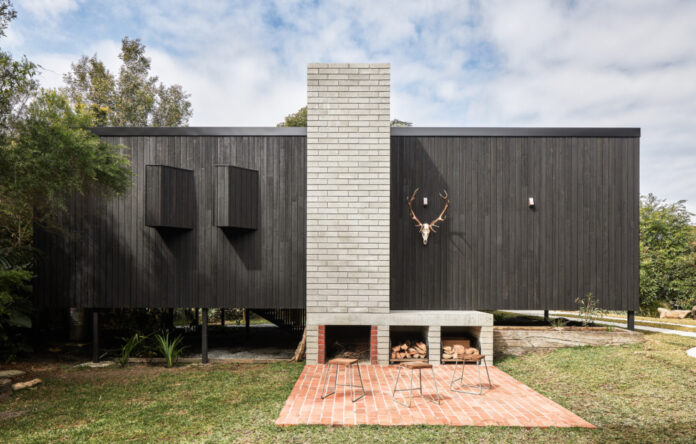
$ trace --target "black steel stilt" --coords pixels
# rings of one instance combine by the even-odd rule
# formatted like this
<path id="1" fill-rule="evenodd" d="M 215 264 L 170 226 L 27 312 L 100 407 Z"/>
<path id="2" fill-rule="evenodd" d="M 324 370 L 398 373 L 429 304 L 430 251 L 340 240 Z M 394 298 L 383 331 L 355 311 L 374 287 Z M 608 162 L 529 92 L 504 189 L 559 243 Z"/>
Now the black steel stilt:
<path id="1" fill-rule="evenodd" d="M 202 319 L 201 338 L 202 342 L 201 343 L 201 347 L 202 363 L 208 363 L 208 308 L 202 308 Z"/>
<path id="2" fill-rule="evenodd" d="M 221 326 L 223 326 L 224 328 L 225 322 L 225 312 L 224 308 L 221 308 L 220 310 L 220 314 Z"/>
<path id="3" fill-rule="evenodd" d="M 547 323 L 549 322 L 549 310 L 544 310 L 544 322 Z"/>
<path id="4" fill-rule="evenodd" d="M 97 310 L 93 310 L 93 323 L 92 325 L 93 329 L 92 354 L 92 362 L 96 363 L 99 362 L 99 315 Z"/>
<path id="5" fill-rule="evenodd" d="M 628 330 L 635 330 L 635 315 L 634 311 L 631 310 L 627 312 L 627 326 Z"/>
<path id="6" fill-rule="evenodd" d="M 250 327 L 249 310 L 245 308 L 244 310 L 245 326 L 245 336 L 246 340 L 248 340 L 250 335 Z"/>

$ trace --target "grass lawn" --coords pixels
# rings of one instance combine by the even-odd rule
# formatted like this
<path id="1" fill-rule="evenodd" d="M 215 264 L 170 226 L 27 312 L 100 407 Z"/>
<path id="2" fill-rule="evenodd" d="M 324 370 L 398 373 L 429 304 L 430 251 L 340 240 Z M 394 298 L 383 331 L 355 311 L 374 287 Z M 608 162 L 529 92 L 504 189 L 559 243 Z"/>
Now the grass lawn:
<path id="1" fill-rule="evenodd" d="M 655 317 L 635 316 L 635 325 L 683 331 L 696 332 L 696 320 L 688 318 L 684 319 L 662 319 Z M 499 319 L 514 318 L 520 318 L 520 317 L 539 320 L 544 318 L 540 316 L 524 315 L 512 312 L 496 311 L 494 313 Z M 591 317 L 592 320 L 622 323 L 626 322 L 625 312 L 622 317 L 614 313 L 610 313 L 606 316 L 597 316 Z M 551 317 L 561 317 L 575 321 L 581 321 L 582 319 L 578 312 L 569 312 L 562 311 L 551 313 Z M 676 325 L 674 324 L 680 324 L 685 326 Z"/>
<path id="2" fill-rule="evenodd" d="M 696 321 L 690 318 L 682 319 L 669 319 L 665 318 L 661 319 L 657 317 L 635 316 L 635 325 L 640 326 L 644 326 L 674 330 L 696 332 Z M 616 315 L 609 315 L 609 317 L 598 316 L 590 318 L 594 320 L 611 322 L 626 323 L 626 317 L 615 319 Z M 572 312 L 560 312 L 560 314 L 554 314 L 551 316 L 559 316 L 574 320 L 580 320 L 581 318 L 579 314 Z"/>
<path id="3" fill-rule="evenodd" d="M 357 427 L 331 428 L 320 426 L 278 428 L 273 423 L 302 368 L 302 364 L 232 365 L 184 366 L 173 369 L 150 366 L 133 366 L 125 368 L 79 369 L 48 364 L 28 364 L 23 366 L 46 381 L 41 387 L 19 393 L 8 402 L 0 403 L 0 442 L 90 441 L 111 442 L 119 441 L 254 442 L 421 442 L 440 443 L 466 440 L 516 442 L 695 442 L 696 435 L 696 360 L 685 355 L 684 350 L 696 346 L 696 340 L 668 335 L 647 335 L 645 344 L 616 347 L 563 349 L 552 352 L 502 360 L 498 367 L 599 427 L 595 430 L 579 429 L 532 429 L 497 427 Z"/>

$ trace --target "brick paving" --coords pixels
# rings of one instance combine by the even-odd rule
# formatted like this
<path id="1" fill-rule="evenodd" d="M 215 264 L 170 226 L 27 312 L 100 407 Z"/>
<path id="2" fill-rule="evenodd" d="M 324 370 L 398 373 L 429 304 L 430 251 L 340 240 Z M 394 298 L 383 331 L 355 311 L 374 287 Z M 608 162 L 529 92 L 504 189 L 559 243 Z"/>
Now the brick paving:
<path id="1" fill-rule="evenodd" d="M 434 367 L 441 401 L 440 406 L 414 395 L 411 409 L 392 401 L 391 394 L 399 367 L 382 365 L 360 365 L 367 395 L 353 404 L 350 399 L 350 388 L 338 386 L 336 394 L 322 400 L 320 395 L 324 365 L 306 365 L 276 421 L 277 425 L 317 424 L 338 426 L 355 425 L 414 425 L 418 424 L 443 425 L 546 427 L 580 427 L 595 428 L 592 424 L 531 389 L 495 367 L 489 367 L 493 389 L 484 391 L 481 396 L 450 392 L 449 385 L 452 369 L 450 365 Z M 432 373 L 428 370 L 423 372 L 423 396 L 434 400 Z M 477 382 L 476 367 L 467 364 L 464 375 L 466 383 L 473 384 Z M 405 388 L 408 384 L 408 373 L 403 370 L 398 388 Z M 344 368 L 339 369 L 339 383 L 346 383 Z M 397 396 L 408 396 L 408 392 L 397 392 Z"/>

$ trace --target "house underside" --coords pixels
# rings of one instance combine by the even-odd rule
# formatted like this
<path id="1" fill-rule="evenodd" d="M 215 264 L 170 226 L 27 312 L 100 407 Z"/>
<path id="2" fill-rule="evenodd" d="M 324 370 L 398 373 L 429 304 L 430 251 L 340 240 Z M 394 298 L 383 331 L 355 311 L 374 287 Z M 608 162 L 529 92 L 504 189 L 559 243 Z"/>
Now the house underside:
<path id="1" fill-rule="evenodd" d="M 388 363 L 391 340 L 408 333 L 427 342 L 430 350 L 438 350 L 443 338 L 465 335 L 492 357 L 492 315 L 482 311 L 502 309 L 576 310 L 576 299 L 591 292 L 605 309 L 632 311 L 638 308 L 639 128 L 390 128 L 390 76 L 388 64 L 310 64 L 308 68 L 308 128 L 98 128 L 94 130 L 104 141 L 125 146 L 133 168 L 133 185 L 129 193 L 106 200 L 92 195 L 75 197 L 67 215 L 70 233 L 36 232 L 36 247 L 46 252 L 35 287 L 36 304 L 44 307 L 121 308 L 244 307 L 307 326 L 307 362 L 324 362 L 328 340 L 338 336 L 358 338 L 369 346 L 372 362 Z M 450 206 L 425 245 L 407 204 L 417 187 L 412 213 L 424 224 L 437 219 L 445 204 L 445 190 Z M 439 363 L 439 352 L 430 352 L 428 360 Z"/>

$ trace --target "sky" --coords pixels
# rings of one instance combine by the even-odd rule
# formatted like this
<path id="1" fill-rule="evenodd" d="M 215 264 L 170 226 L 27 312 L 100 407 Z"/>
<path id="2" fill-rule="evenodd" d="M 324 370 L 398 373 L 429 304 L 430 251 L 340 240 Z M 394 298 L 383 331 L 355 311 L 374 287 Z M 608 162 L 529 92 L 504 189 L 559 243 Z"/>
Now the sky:
<path id="1" fill-rule="evenodd" d="M 43 87 L 61 87 L 63 75 L 80 56 L 97 54 L 112 72 L 118 72 L 120 41 L 124 36 L 141 39 L 152 62 L 152 72 L 166 84 L 180 84 L 190 94 L 194 112 L 190 126 L 273 126 L 306 103 L 306 64 L 313 62 L 390 62 L 392 71 L 391 116 L 422 126 L 552 126 L 641 127 L 641 194 L 653 193 L 671 201 L 686 199 L 689 210 L 696 213 L 696 1 L 644 0 L 405 1 L 226 1 L 190 0 L 184 1 L 14 0 L 18 15 L 0 45 L 17 57 L 24 55 L 42 66 L 41 79 Z"/>

